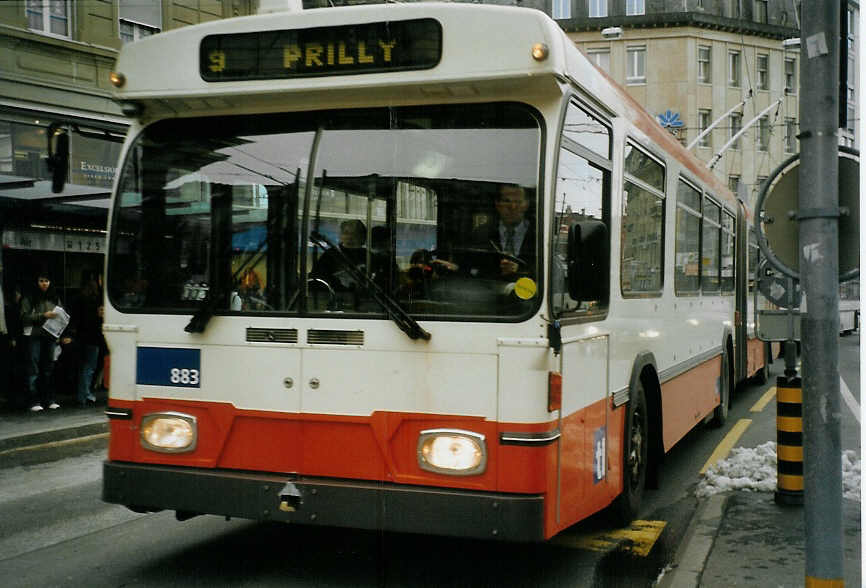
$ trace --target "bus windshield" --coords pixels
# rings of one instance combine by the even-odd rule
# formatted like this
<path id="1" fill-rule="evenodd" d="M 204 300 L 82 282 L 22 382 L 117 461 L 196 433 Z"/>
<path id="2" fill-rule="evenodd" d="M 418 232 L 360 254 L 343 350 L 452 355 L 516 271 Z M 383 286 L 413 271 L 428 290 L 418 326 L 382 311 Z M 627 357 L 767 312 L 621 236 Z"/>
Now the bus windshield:
<path id="1" fill-rule="evenodd" d="M 372 290 L 377 289 L 413 317 L 500 320 L 517 320 L 538 308 L 539 230 L 536 208 L 541 144 L 540 117 L 526 105 L 511 103 L 385 108 L 163 120 L 147 127 L 134 141 L 123 164 L 115 202 L 109 258 L 108 292 L 114 306 L 128 312 L 191 313 L 207 305 L 215 314 L 259 314 L 383 316 L 388 313 Z M 514 284 L 522 278 L 521 297 L 514 294 Z"/>

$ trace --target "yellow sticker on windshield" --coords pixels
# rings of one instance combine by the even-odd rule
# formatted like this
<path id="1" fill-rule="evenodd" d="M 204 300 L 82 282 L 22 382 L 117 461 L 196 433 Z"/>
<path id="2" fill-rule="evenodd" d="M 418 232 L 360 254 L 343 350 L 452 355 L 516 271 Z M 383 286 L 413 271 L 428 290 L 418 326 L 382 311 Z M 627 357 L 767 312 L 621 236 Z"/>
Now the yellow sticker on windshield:
<path id="1" fill-rule="evenodd" d="M 531 278 L 523 277 L 516 281 L 514 288 L 514 292 L 521 300 L 529 300 L 535 296 L 537 292 L 537 285 Z"/>

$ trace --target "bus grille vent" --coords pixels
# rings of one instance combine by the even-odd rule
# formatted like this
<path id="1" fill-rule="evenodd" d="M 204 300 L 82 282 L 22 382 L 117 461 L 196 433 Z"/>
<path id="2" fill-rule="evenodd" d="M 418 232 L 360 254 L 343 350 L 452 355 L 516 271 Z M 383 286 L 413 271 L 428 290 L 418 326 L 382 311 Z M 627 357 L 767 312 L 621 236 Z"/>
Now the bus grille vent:
<path id="1" fill-rule="evenodd" d="M 276 343 L 298 343 L 298 329 L 279 329 L 257 328 L 250 327 L 246 329 L 246 342 L 253 342 Z"/>
<path id="2" fill-rule="evenodd" d="M 364 331 L 329 330 L 309 329 L 307 335 L 307 342 L 311 344 L 351 345 L 364 345 Z"/>

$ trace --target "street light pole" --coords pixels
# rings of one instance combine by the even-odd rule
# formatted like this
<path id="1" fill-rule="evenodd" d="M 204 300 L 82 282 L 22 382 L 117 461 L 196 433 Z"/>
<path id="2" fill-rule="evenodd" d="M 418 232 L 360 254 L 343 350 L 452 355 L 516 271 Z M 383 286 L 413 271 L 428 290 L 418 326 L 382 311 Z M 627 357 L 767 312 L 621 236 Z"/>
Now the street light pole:
<path id="1" fill-rule="evenodd" d="M 802 3 L 800 111 L 799 223 L 800 271 L 805 310 L 801 316 L 803 392 L 804 506 L 806 538 L 805 586 L 843 586 L 842 480 L 841 469 L 841 415 L 838 358 L 838 338 L 839 214 L 838 193 L 839 177 L 838 160 L 839 0 L 813 0 Z"/>

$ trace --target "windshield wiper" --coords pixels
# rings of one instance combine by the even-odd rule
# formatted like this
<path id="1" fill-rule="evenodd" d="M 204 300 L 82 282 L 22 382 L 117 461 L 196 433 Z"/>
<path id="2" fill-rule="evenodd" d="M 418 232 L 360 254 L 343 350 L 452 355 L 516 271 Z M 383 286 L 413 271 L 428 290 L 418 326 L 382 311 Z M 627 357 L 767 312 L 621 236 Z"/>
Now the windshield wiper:
<path id="1" fill-rule="evenodd" d="M 365 288 L 386 312 L 389 318 L 405 333 L 413 340 L 420 339 L 427 341 L 431 340 L 431 334 L 427 331 L 410 315 L 366 273 L 358 270 L 350 258 L 339 247 L 318 231 L 314 230 L 310 234 L 310 240 L 316 245 L 325 249 L 334 250 L 339 260 L 357 284 L 363 284 Z"/>

